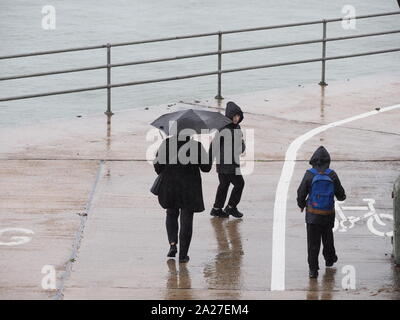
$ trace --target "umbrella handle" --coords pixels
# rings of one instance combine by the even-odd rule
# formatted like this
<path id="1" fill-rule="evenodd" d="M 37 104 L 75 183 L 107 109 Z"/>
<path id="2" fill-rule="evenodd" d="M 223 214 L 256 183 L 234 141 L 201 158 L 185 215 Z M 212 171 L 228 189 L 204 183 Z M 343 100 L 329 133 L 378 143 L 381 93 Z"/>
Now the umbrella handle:
<path id="1" fill-rule="evenodd" d="M 159 133 L 162 139 L 166 138 L 162 135 L 162 130 L 160 129 L 159 128 Z"/>

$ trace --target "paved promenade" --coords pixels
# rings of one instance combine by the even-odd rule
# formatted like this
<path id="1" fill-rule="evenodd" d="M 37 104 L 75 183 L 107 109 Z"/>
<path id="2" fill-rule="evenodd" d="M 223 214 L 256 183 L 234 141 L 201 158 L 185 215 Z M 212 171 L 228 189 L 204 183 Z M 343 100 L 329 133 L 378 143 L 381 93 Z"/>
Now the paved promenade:
<path id="1" fill-rule="evenodd" d="M 116 112 L 109 125 L 104 114 L 66 120 L 61 119 L 35 126 L 12 128 L 0 128 L 0 290 L 0 299 L 321 299 L 400 299 L 400 269 L 393 266 L 391 259 L 392 245 L 388 234 L 392 229 L 392 186 L 400 170 L 400 80 L 389 76 L 379 76 L 332 82 L 324 89 L 317 85 L 298 86 L 226 97 L 220 104 L 214 99 L 199 101 L 183 101 L 166 105 Z M 239 209 L 246 215 L 241 220 L 212 218 L 209 214 L 218 182 L 215 170 L 202 175 L 206 211 L 195 214 L 193 239 L 189 253 L 191 260 L 186 266 L 166 258 L 168 247 L 165 228 L 165 214 L 149 189 L 155 177 L 154 169 L 146 160 L 146 151 L 151 142 L 145 141 L 150 122 L 163 113 L 190 107 L 223 112 L 226 102 L 231 100 L 240 105 L 245 113 L 242 129 L 254 129 L 254 158 L 248 150 L 244 165 L 255 170 L 245 177 L 246 184 Z M 330 151 L 333 160 L 331 165 L 339 174 L 347 194 L 346 207 L 366 206 L 364 199 L 374 199 L 376 211 L 387 225 L 372 224 L 382 235 L 374 234 L 365 219 L 356 222 L 353 228 L 335 230 L 335 239 L 339 260 L 335 268 L 325 270 L 323 260 L 320 256 L 320 277 L 316 280 L 308 280 L 304 215 L 296 207 L 296 190 L 313 152 L 321 144 Z M 47 265 L 55 267 L 58 290 L 43 290 L 41 283 L 44 276 L 42 268 Z M 287 209 L 277 208 L 275 198 L 287 199 Z M 297 154 L 286 154 L 292 141 L 297 141 Z M 285 160 L 295 161 L 293 172 L 283 169 Z M 342 209 L 345 216 L 361 216 L 363 212 Z M 355 275 L 354 289 L 346 289 L 348 276 Z M 315 135 L 301 136 L 314 129 Z"/>

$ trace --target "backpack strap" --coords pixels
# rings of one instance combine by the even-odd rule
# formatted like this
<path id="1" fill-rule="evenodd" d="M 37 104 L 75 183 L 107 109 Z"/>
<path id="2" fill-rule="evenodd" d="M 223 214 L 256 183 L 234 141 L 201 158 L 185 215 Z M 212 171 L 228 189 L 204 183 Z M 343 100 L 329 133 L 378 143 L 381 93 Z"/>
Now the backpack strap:
<path id="1" fill-rule="evenodd" d="M 307 170 L 315 175 L 320 174 L 322 174 L 319 171 L 314 168 L 310 168 L 310 169 Z M 328 175 L 334 170 L 332 170 L 328 168 L 329 169 L 326 169 L 323 173 Z"/>

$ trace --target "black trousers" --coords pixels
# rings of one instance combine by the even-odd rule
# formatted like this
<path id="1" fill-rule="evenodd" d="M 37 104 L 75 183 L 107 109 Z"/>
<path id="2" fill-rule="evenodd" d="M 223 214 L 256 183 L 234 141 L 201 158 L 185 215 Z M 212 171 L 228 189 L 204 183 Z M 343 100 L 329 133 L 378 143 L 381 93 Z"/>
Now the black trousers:
<path id="1" fill-rule="evenodd" d="M 233 187 L 228 203 L 228 205 L 232 207 L 236 207 L 240 201 L 244 186 L 245 183 L 242 175 L 230 174 L 223 174 L 219 173 L 218 175 L 219 181 L 219 185 L 217 190 L 216 197 L 214 205 L 215 208 L 223 208 L 227 195 L 229 187 L 232 182 Z"/>
<path id="2" fill-rule="evenodd" d="M 335 260 L 336 256 L 334 244 L 333 232 L 331 226 L 326 226 L 315 224 L 307 224 L 307 233 L 308 255 L 308 262 L 310 270 L 319 270 L 318 258 L 321 244 L 321 239 L 323 244 L 323 255 L 326 261 L 331 261 Z"/>
<path id="3" fill-rule="evenodd" d="M 188 210 L 182 209 L 167 209 L 166 222 L 166 226 L 169 243 L 178 243 L 178 230 L 179 232 L 179 257 L 182 258 L 186 257 L 188 252 L 192 236 L 193 228 L 193 212 Z M 179 230 L 178 219 L 180 215 L 180 232 Z"/>

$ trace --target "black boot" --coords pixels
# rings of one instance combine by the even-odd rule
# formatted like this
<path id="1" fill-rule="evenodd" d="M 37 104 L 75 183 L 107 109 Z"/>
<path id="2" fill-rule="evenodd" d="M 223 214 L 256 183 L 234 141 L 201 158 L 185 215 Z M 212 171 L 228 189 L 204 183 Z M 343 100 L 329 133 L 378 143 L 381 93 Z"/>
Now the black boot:
<path id="1" fill-rule="evenodd" d="M 229 214 L 226 210 L 226 209 L 222 210 L 221 209 L 221 214 L 218 216 L 221 218 L 229 218 Z"/>
<path id="2" fill-rule="evenodd" d="M 167 257 L 175 257 L 177 252 L 177 247 L 175 243 L 174 245 L 170 245 L 170 246 L 169 253 L 168 251 Z"/>
<path id="3" fill-rule="evenodd" d="M 186 257 L 179 257 L 179 263 L 186 263 L 190 260 L 189 256 L 184 256 Z"/>
<path id="4" fill-rule="evenodd" d="M 229 205 L 224 209 L 226 210 L 224 210 L 227 215 L 231 215 L 236 218 L 242 218 L 243 216 L 243 214 L 235 207 L 230 207 Z"/>
<path id="5" fill-rule="evenodd" d="M 333 260 L 326 260 L 326 267 L 332 267 L 334 263 L 336 263 L 338 260 L 338 256 L 337 258 L 336 254 Z"/>
<path id="6" fill-rule="evenodd" d="M 318 276 L 318 271 L 316 270 L 309 270 L 309 278 L 317 278 Z"/>
<path id="7" fill-rule="evenodd" d="M 223 208 L 213 208 L 210 213 L 210 215 L 217 217 L 224 218 L 229 218 L 229 214 L 224 210 L 221 209 Z"/>
<path id="8" fill-rule="evenodd" d="M 222 213 L 223 215 L 223 211 L 222 208 L 212 208 L 211 212 L 210 213 L 211 216 L 219 217 Z"/>

